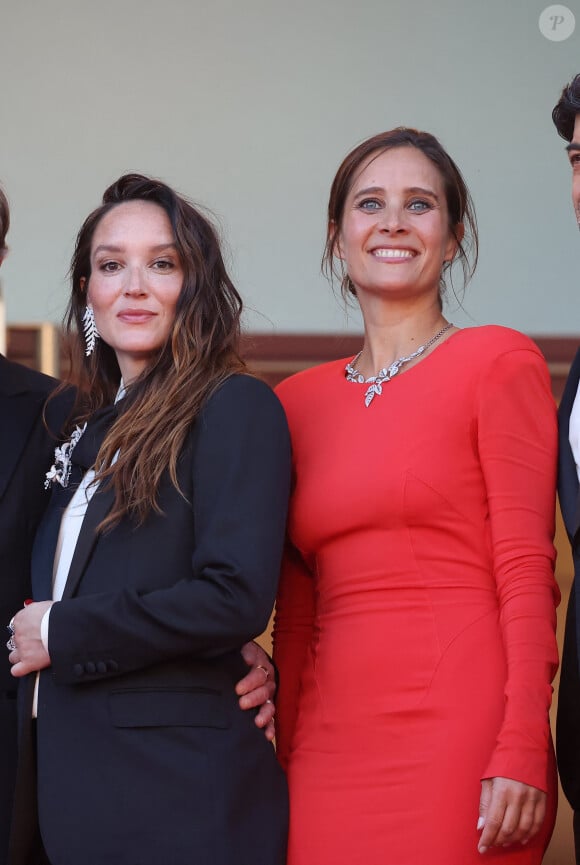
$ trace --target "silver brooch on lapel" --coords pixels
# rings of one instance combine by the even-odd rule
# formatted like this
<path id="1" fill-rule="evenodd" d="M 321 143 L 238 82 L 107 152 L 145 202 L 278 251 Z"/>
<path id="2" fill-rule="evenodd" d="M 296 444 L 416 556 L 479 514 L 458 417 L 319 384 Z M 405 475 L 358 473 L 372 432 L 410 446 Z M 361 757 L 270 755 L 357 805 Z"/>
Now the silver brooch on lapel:
<path id="1" fill-rule="evenodd" d="M 71 435 L 70 440 L 55 448 L 54 461 L 52 466 L 45 476 L 44 488 L 49 489 L 51 484 L 58 483 L 65 489 L 68 485 L 72 468 L 71 457 L 73 450 L 85 431 L 87 424 L 86 421 L 82 428 L 77 425 Z"/>

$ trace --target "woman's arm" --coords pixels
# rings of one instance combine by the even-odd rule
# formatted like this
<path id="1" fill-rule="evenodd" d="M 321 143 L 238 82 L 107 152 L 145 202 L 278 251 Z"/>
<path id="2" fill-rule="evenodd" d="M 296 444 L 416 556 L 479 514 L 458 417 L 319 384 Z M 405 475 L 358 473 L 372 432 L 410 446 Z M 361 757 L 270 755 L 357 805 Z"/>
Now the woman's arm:
<path id="1" fill-rule="evenodd" d="M 548 371 L 542 358 L 533 350 L 514 350 L 499 357 L 485 374 L 478 396 L 478 447 L 487 490 L 491 540 L 501 628 L 507 662 L 504 719 L 483 777 L 482 815 L 485 826 L 479 848 L 529 839 L 539 828 L 545 807 L 545 792 L 548 788 L 548 757 L 550 746 L 549 710 L 552 692 L 551 684 L 558 662 L 555 628 L 559 592 L 553 576 L 555 553 L 553 545 L 557 448 L 556 418 Z"/>

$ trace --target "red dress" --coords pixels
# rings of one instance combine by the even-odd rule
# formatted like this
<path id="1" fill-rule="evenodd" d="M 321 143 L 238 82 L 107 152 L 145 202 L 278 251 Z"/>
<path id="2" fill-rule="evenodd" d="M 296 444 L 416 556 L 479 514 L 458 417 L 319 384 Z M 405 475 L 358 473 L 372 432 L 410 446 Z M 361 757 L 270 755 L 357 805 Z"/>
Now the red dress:
<path id="1" fill-rule="evenodd" d="M 368 409 L 364 404 L 365 386 L 345 381 L 343 360 L 305 371 L 281 383 L 277 392 L 287 412 L 293 444 L 295 481 L 289 520 L 289 544 L 280 585 L 275 628 L 275 658 L 281 676 L 277 708 L 278 754 L 289 775 L 291 821 L 288 865 L 477 865 L 486 860 L 514 865 L 540 863 L 554 824 L 556 779 L 548 719 L 552 680 L 557 664 L 553 531 L 556 459 L 556 419 L 548 372 L 540 352 L 526 336 L 504 328 L 491 326 L 457 331 L 422 361 L 387 383 Z M 496 775 L 516 779 L 549 792 L 548 814 L 541 832 L 531 843 L 477 853 L 480 779 Z"/>

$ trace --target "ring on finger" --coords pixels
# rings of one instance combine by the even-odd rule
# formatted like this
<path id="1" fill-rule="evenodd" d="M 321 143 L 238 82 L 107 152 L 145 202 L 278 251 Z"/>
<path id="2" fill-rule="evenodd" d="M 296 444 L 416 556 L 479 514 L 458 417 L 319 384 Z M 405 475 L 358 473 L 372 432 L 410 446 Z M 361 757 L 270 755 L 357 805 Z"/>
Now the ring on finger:
<path id="1" fill-rule="evenodd" d="M 264 666 L 260 664 L 258 664 L 256 669 L 260 669 L 264 673 L 266 682 L 269 678 L 270 674 L 268 669 Z"/>
<path id="2" fill-rule="evenodd" d="M 7 642 L 6 644 L 6 648 L 11 652 L 15 650 L 16 650 L 16 646 L 13 635 L 11 636 Z"/>
<path id="3" fill-rule="evenodd" d="M 6 626 L 8 631 L 9 631 L 10 635 L 14 635 L 14 617 L 12 617 L 8 625 Z"/>

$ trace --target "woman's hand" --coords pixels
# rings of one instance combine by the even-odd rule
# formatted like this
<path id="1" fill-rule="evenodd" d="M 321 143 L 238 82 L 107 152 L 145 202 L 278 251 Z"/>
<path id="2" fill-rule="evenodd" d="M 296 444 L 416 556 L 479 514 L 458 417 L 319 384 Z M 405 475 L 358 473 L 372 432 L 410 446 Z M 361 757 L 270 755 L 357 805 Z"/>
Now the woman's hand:
<path id="1" fill-rule="evenodd" d="M 539 789 L 517 781 L 502 777 L 483 779 L 479 813 L 478 830 L 483 829 L 478 846 L 479 853 L 485 853 L 490 846 L 508 846 L 514 843 L 526 844 L 539 830 L 542 825 L 546 811 L 546 794 Z"/>
<path id="2" fill-rule="evenodd" d="M 253 641 L 243 645 L 241 652 L 245 661 L 252 669 L 236 686 L 236 693 L 240 696 L 239 705 L 243 710 L 260 707 L 255 719 L 256 726 L 264 729 L 265 737 L 271 742 L 275 736 L 274 721 L 275 706 L 272 701 L 276 690 L 275 671 L 270 658 L 261 646 Z"/>
<path id="3" fill-rule="evenodd" d="M 49 666 L 51 662 L 50 657 L 41 639 L 41 623 L 45 613 L 53 605 L 52 600 L 29 604 L 15 615 L 12 621 L 13 633 L 12 638 L 15 648 L 10 651 L 9 660 L 12 665 L 11 674 L 16 677 L 21 677 Z"/>

